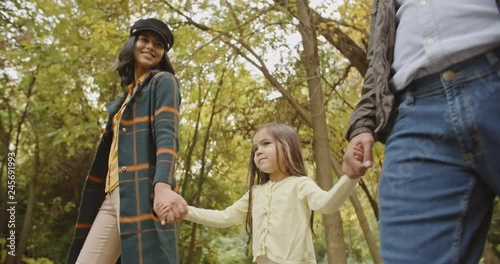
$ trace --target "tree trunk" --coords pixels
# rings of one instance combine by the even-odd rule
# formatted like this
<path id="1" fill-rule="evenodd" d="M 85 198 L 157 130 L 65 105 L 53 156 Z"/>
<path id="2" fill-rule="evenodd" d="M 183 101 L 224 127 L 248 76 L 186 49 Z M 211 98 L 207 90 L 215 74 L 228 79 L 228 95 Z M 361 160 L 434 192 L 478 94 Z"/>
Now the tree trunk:
<path id="1" fill-rule="evenodd" d="M 36 73 L 33 73 L 33 75 L 31 78 L 26 96 L 26 104 L 20 117 L 20 119 L 15 128 L 16 130 L 16 136 L 14 142 L 14 148 L 13 153 L 17 158 L 17 153 L 22 131 L 22 127 L 26 119 L 30 105 L 30 101 L 36 80 L 36 76 L 35 78 Z M 7 202 L 3 202 L 0 211 L 1 212 L 0 217 L 0 234 L 6 234 L 7 228 L 8 214 L 2 213 L 7 211 Z M 5 192 L 5 201 L 7 201 L 7 192 Z M 12 125 L 12 130 L 8 132 L 9 136 L 14 127 Z M 16 179 L 16 183 L 18 182 Z"/>
<path id="2" fill-rule="evenodd" d="M 317 37 L 314 25 L 312 24 L 311 11 L 307 0 L 297 0 L 297 14 L 299 21 L 298 29 L 302 37 L 304 62 L 307 74 L 307 80 L 309 91 L 313 133 L 313 150 L 316 163 L 316 171 L 318 183 L 321 188 L 327 190 L 333 186 L 332 173 L 332 168 L 330 164 L 330 141 L 328 135 L 328 130 L 324 105 L 324 97 L 319 74 L 320 70 Z M 342 224 L 340 213 L 338 211 L 336 214 L 323 216 L 327 245 L 328 263 L 345 263 L 347 262 Z"/>
<path id="3" fill-rule="evenodd" d="M 29 184 L 28 192 L 29 192 L 28 200 L 27 209 L 23 223 L 22 229 L 21 233 L 14 263 L 18 264 L 20 263 L 28 245 L 28 240 L 31 234 L 32 228 L 32 222 L 34 206 L 35 202 L 36 181 L 34 178 Z"/>
<path id="4" fill-rule="evenodd" d="M 191 142 L 188 142 L 188 148 L 187 146 L 188 151 L 186 156 L 185 167 L 187 168 L 191 168 L 193 161 L 192 163 L 192 158 L 194 151 L 196 145 L 198 140 L 198 136 L 201 119 L 201 112 L 203 111 L 199 110 L 197 114 L 195 125 L 194 134 L 193 134 Z M 187 188 L 191 182 L 192 178 L 190 169 L 186 169 L 184 174 L 182 187 L 180 188 L 179 193 L 183 193 Z M 204 104 L 203 98 L 205 98 L 206 97 L 200 95 L 198 101 L 198 108 L 202 110 L 202 108 Z M 201 87 L 199 87 L 199 93 L 201 93 Z M 192 202 L 190 201 L 188 200 L 188 202 Z"/>
<path id="5" fill-rule="evenodd" d="M 350 200 L 355 210 L 360 226 L 362 230 L 372 257 L 374 264 L 382 264 L 382 259 L 380 254 L 379 249 L 376 243 L 376 239 L 374 237 L 367 220 L 362 207 L 357 197 L 356 193 L 354 193 L 350 196 Z"/>
<path id="6" fill-rule="evenodd" d="M 15 257 L 11 256 L 7 258 L 6 264 L 16 263 L 17 264 L 21 263 L 22 258 L 24 254 L 28 244 L 28 240 L 31 234 L 33 213 L 35 203 L 36 187 L 36 177 L 40 169 L 40 153 L 38 144 L 38 137 L 39 136 L 35 135 L 35 142 L 34 163 L 32 179 L 29 183 L 28 192 L 28 200 L 27 207 L 18 244 L 16 248 L 16 252 Z"/>
<path id="7" fill-rule="evenodd" d="M 350 197 L 350 200 L 354 208 L 361 228 L 366 241 L 373 260 L 375 264 L 381 264 L 382 260 L 378 246 L 371 230 L 366 216 L 357 196 L 356 192 L 353 192 Z M 343 174 L 339 163 L 335 157 L 333 151 L 330 152 L 331 163 L 334 171 L 339 177 Z M 366 192 L 368 190 L 363 190 Z"/>
<path id="8" fill-rule="evenodd" d="M 193 257 L 195 252 L 196 238 L 196 232 L 198 225 L 199 224 L 193 223 L 192 222 L 192 226 L 190 236 L 190 240 L 187 257 L 186 256 L 186 261 L 183 263 L 189 264 L 193 263 Z"/>
<path id="9" fill-rule="evenodd" d="M 337 26 L 335 24 L 328 21 L 315 11 L 313 14 L 314 24 L 317 26 L 323 23 L 328 26 L 321 29 L 320 33 L 325 39 L 345 56 L 350 62 L 358 71 L 363 77 L 366 72 L 368 67 L 368 63 L 366 54 L 363 49 L 356 44 L 356 42 L 345 33 Z"/>
<path id="10" fill-rule="evenodd" d="M 210 142 L 210 136 L 214 118 L 217 113 L 216 109 L 216 105 L 221 88 L 219 85 L 217 90 L 216 90 L 212 104 L 212 109 L 208 125 L 207 126 L 204 138 L 202 154 L 201 158 L 202 164 L 201 163 L 200 173 L 197 184 L 197 193 L 193 200 L 193 206 L 199 206 L 201 193 L 205 179 L 205 175 L 208 174 L 209 170 L 207 167 L 206 161 L 208 160 L 206 157 L 208 151 L 208 147 Z M 192 227 L 190 238 L 191 238 L 190 242 L 189 253 L 187 257 L 186 264 L 190 264 L 193 263 L 193 257 L 195 253 L 196 230 L 198 225 L 194 223 Z M 223 80 L 224 73 L 222 73 L 220 79 Z M 212 159 L 214 163 L 216 159 Z M 222 80 L 220 83 L 222 84 Z"/>
<path id="11" fill-rule="evenodd" d="M 323 213 L 323 224 L 325 229 L 326 241 L 326 248 L 328 256 L 328 263 L 331 264 L 343 263 L 341 264 L 347 263 L 346 247 L 344 241 L 343 224 L 340 212 L 335 213 L 327 215 Z"/>

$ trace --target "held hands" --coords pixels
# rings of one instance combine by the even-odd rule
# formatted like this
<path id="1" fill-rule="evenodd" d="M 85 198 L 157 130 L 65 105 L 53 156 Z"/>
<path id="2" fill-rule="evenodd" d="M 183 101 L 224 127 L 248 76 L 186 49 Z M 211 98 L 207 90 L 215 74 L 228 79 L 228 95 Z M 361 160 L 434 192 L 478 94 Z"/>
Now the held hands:
<path id="1" fill-rule="evenodd" d="M 160 219 L 163 226 L 166 223 L 172 223 L 185 217 L 188 211 L 187 203 L 182 196 L 171 190 L 171 186 L 165 183 L 159 182 L 155 184 L 155 188 L 153 205 L 153 209 Z"/>
<path id="2" fill-rule="evenodd" d="M 365 173 L 367 169 L 373 166 L 372 149 L 374 142 L 374 136 L 370 133 L 362 133 L 352 138 L 348 145 L 344 154 L 343 162 L 342 167 L 343 172 L 350 178 L 355 179 L 362 177 Z"/>

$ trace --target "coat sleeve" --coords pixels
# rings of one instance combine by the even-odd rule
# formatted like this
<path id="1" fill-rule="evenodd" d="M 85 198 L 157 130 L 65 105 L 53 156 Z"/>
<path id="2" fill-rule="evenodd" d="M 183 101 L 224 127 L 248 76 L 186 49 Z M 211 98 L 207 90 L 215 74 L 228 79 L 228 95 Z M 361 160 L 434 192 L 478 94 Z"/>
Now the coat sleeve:
<path id="1" fill-rule="evenodd" d="M 189 205 L 188 213 L 184 219 L 190 221 L 198 223 L 204 225 L 212 227 L 225 228 L 236 224 L 245 222 L 248 210 L 249 193 L 247 192 L 246 194 L 232 205 L 228 207 L 224 210 L 213 210 L 197 208 Z"/>
<path id="2" fill-rule="evenodd" d="M 376 126 L 376 100 L 375 85 L 374 70 L 376 70 L 373 66 L 373 47 L 369 46 L 368 55 L 367 53 L 368 61 L 368 67 L 364 77 L 364 81 L 361 98 L 354 110 L 350 116 L 348 123 L 347 131 L 345 136 L 348 141 L 358 134 L 367 132 L 373 134 Z"/>
<path id="3" fill-rule="evenodd" d="M 156 170 L 154 178 L 154 185 L 158 182 L 163 182 L 173 186 L 174 180 L 175 167 L 179 145 L 178 135 L 179 123 L 179 112 L 181 101 L 181 96 L 178 84 L 176 79 L 171 73 L 165 72 L 161 72 L 155 76 L 152 80 L 154 87 L 154 121 L 153 123 L 154 129 L 153 133 L 156 146 Z"/>
<path id="4" fill-rule="evenodd" d="M 394 19 L 393 6 L 391 1 L 386 1 L 374 0 L 372 8 L 371 22 L 367 56 L 368 63 L 368 67 L 364 77 L 364 82 L 360 100 L 349 119 L 347 131 L 345 137 L 349 141 L 358 134 L 367 132 L 373 134 L 378 141 L 385 141 L 384 136 L 379 134 L 385 130 L 394 106 L 394 96 L 389 86 L 389 80 L 391 73 L 391 66 L 393 58 L 394 40 L 393 34 L 395 31 L 393 19 Z"/>
<path id="5" fill-rule="evenodd" d="M 299 185 L 299 199 L 306 202 L 311 210 L 326 214 L 331 214 L 337 212 L 342 204 L 343 204 L 350 195 L 356 186 L 359 180 L 353 180 L 344 175 L 339 180 L 329 191 L 322 190 L 312 179 L 308 178 Z"/>

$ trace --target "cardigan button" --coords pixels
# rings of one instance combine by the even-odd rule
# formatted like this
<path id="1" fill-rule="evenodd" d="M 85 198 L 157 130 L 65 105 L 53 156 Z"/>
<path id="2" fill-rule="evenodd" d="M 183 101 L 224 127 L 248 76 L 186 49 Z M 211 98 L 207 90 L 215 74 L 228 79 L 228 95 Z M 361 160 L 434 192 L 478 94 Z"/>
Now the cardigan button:
<path id="1" fill-rule="evenodd" d="M 127 129 L 126 128 L 122 128 L 122 132 L 125 133 L 127 132 Z"/>
<path id="2" fill-rule="evenodd" d="M 124 172 L 128 169 L 127 168 L 126 166 L 122 166 L 121 170 Z"/>

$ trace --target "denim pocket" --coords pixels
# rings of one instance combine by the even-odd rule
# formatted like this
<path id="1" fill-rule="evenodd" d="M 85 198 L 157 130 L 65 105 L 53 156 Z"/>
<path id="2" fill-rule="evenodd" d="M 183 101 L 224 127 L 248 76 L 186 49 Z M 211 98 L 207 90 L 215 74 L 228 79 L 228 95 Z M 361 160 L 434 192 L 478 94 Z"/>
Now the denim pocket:
<path id="1" fill-rule="evenodd" d="M 395 120 L 397 121 L 403 118 L 405 114 L 405 110 L 409 107 L 406 101 L 402 101 L 398 106 L 396 110 L 397 111 L 396 118 Z"/>
<path id="2" fill-rule="evenodd" d="M 396 112 L 396 116 L 395 120 L 397 121 L 401 119 L 405 116 L 406 110 L 412 106 L 413 102 L 413 93 L 405 90 L 405 91 L 401 92 L 404 93 L 397 97 L 396 105 L 397 103 Z"/>

